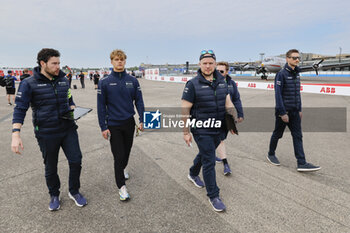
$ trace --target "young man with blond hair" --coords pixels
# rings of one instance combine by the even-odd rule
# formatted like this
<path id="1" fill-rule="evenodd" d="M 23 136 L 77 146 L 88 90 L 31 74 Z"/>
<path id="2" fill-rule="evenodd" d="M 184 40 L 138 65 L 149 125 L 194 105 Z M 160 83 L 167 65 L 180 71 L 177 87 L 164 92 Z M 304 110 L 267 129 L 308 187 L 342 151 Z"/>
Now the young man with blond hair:
<path id="1" fill-rule="evenodd" d="M 135 126 L 134 114 L 135 116 L 134 106 L 135 104 L 139 117 L 139 129 L 143 131 L 143 122 L 144 104 L 140 85 L 136 78 L 128 75 L 125 69 L 127 55 L 121 50 L 113 50 L 110 55 L 111 64 L 113 65 L 113 69 L 110 75 L 99 80 L 97 95 L 98 99 L 97 103 L 99 123 L 103 138 L 110 141 L 111 149 L 114 159 L 114 167 L 116 184 L 119 189 L 120 201 L 126 201 L 130 199 L 130 197 L 126 188 L 125 181 L 130 176 L 124 171 L 127 166 L 133 141 Z"/>

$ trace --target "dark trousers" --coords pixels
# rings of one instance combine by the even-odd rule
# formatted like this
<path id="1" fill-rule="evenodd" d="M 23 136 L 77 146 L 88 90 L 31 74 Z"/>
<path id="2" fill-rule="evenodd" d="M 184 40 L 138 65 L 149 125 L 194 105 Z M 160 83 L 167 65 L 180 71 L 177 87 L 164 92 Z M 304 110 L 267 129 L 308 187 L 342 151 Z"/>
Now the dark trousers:
<path id="1" fill-rule="evenodd" d="M 46 183 L 49 190 L 49 194 L 52 196 L 59 196 L 60 192 L 60 180 L 57 172 L 58 156 L 61 146 L 69 163 L 69 191 L 73 196 L 79 192 L 80 184 L 81 165 L 82 157 L 76 127 L 74 127 L 66 132 L 62 133 L 47 135 L 36 135 L 37 140 L 44 160 L 45 168 L 45 173 Z"/>
<path id="2" fill-rule="evenodd" d="M 288 114 L 289 118 L 289 122 L 287 123 L 283 122 L 281 118 L 282 117 L 276 116 L 275 128 L 271 137 L 268 154 L 271 155 L 275 155 L 275 151 L 277 147 L 278 141 L 283 135 L 286 125 L 290 129 L 293 140 L 294 152 L 298 165 L 302 165 L 306 163 L 305 156 L 303 148 L 302 136 L 301 123 L 301 119 L 298 111 L 289 111 Z"/>
<path id="3" fill-rule="evenodd" d="M 199 152 L 193 161 L 193 165 L 190 169 L 190 176 L 198 176 L 200 172 L 201 167 L 203 167 L 202 171 L 205 184 L 207 192 L 207 196 L 211 198 L 218 197 L 219 195 L 219 189 L 216 184 L 215 159 L 215 155 L 216 157 L 215 151 L 218 146 L 221 142 L 220 135 L 202 135 L 194 134 L 193 137 L 196 142 L 199 149 Z"/>
<path id="4" fill-rule="evenodd" d="M 80 78 L 80 80 L 82 88 L 85 88 L 84 78 Z"/>
<path id="5" fill-rule="evenodd" d="M 114 164 L 115 178 L 117 186 L 120 189 L 125 183 L 124 169 L 125 169 L 128 163 L 130 153 L 133 142 L 135 127 L 135 122 L 133 117 L 128 120 L 121 126 L 109 126 L 108 128 L 111 134 L 110 141 L 111 149 L 114 159 Z"/>

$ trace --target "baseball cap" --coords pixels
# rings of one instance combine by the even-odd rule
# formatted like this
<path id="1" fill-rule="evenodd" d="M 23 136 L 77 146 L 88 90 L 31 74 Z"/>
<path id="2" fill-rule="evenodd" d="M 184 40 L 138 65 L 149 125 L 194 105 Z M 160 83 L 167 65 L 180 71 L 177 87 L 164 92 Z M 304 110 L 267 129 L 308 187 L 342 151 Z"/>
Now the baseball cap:
<path id="1" fill-rule="evenodd" d="M 200 56 L 199 60 L 203 60 L 201 59 L 210 57 L 214 59 L 215 61 L 216 59 L 216 58 L 215 54 L 213 50 L 202 50 L 200 54 Z"/>

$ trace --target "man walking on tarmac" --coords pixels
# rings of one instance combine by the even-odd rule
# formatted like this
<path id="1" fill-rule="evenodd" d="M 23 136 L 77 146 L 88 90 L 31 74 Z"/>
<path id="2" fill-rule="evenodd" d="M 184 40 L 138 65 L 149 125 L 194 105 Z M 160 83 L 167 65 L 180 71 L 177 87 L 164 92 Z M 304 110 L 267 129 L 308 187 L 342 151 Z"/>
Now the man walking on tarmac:
<path id="1" fill-rule="evenodd" d="M 188 179 L 193 182 L 196 187 L 201 188 L 205 186 L 207 191 L 207 195 L 211 204 L 215 211 L 220 212 L 225 210 L 226 208 L 219 196 L 219 189 L 216 183 L 215 162 L 215 151 L 221 141 L 220 136 L 222 121 L 224 121 L 226 111 L 233 115 L 233 106 L 224 77 L 215 69 L 216 65 L 216 56 L 212 50 L 203 50 L 200 55 L 199 60 L 199 69 L 196 77 L 187 82 L 182 97 L 182 113 L 185 124 L 184 131 L 184 140 L 188 146 L 192 146 L 192 133 L 198 147 L 199 151 L 193 162 L 193 166 L 189 169 Z M 191 126 L 191 133 L 186 125 L 189 121 L 188 116 L 191 116 L 191 121 L 194 122 L 194 126 Z M 200 169 L 203 167 L 202 171 L 205 185 L 199 176 Z"/>
<path id="2" fill-rule="evenodd" d="M 77 206 L 82 207 L 86 205 L 87 201 L 79 191 L 80 185 L 81 164 L 82 156 L 78 140 L 77 127 L 72 116 L 72 112 L 75 107 L 70 91 L 68 81 L 65 77 L 65 73 L 60 70 L 60 55 L 59 51 L 52 49 L 44 48 L 38 53 L 37 60 L 39 66 L 34 68 L 34 75 L 23 80 L 20 84 L 16 99 L 16 104 L 13 115 L 12 143 L 11 147 L 13 152 L 20 154 L 20 149 L 24 150 L 20 134 L 21 128 L 27 111 L 30 105 L 33 112 L 33 119 L 34 131 L 41 151 L 45 166 L 45 174 L 46 182 L 51 198 L 49 205 L 49 210 L 54 211 L 60 209 L 60 180 L 57 171 L 58 157 L 60 148 L 62 148 L 67 158 L 69 165 L 69 189 L 68 196 L 74 201 Z"/>
<path id="3" fill-rule="evenodd" d="M 15 82 L 17 79 L 16 77 L 12 75 L 12 71 L 10 69 L 8 72 L 8 75 L 4 77 L 4 78 L 6 85 L 6 91 L 8 103 L 8 105 L 12 105 L 11 101 L 11 97 L 13 102 L 15 101 L 15 92 L 16 94 Z"/>
<path id="4" fill-rule="evenodd" d="M 237 122 L 239 123 L 243 122 L 244 118 L 242 105 L 239 92 L 236 84 L 234 80 L 230 77 L 228 73 L 229 71 L 229 66 L 228 62 L 225 62 L 221 61 L 223 62 L 219 62 L 218 61 L 216 69 L 225 77 L 226 84 L 227 83 L 230 96 L 231 100 L 234 105 L 237 112 Z M 224 167 L 224 171 L 223 172 L 225 176 L 229 176 L 232 172 L 228 163 L 227 158 L 226 149 L 224 141 L 227 137 L 228 131 L 229 130 L 223 129 L 221 133 L 221 142 L 217 149 L 217 154 L 218 152 L 219 157 L 216 157 L 216 162 L 219 163 L 223 163 Z"/>
<path id="5" fill-rule="evenodd" d="M 81 69 L 79 76 L 80 81 L 82 89 L 86 88 L 85 87 L 85 76 L 82 70 Z"/>
<path id="6" fill-rule="evenodd" d="M 119 190 L 120 201 L 126 201 L 130 199 L 130 197 L 125 184 L 125 180 L 129 178 L 129 174 L 125 172 L 125 168 L 127 167 L 134 136 L 135 126 L 134 113 L 135 115 L 134 106 L 135 104 L 139 117 L 139 129 L 143 131 L 143 123 L 144 105 L 142 95 L 141 88 L 137 79 L 127 74 L 125 68 L 127 55 L 121 50 L 114 50 L 110 55 L 111 63 L 113 67 L 111 74 L 106 77 L 100 79 L 98 83 L 97 98 L 98 118 L 103 138 L 110 141 L 111 149 L 114 159 L 114 168 L 116 184 Z"/>
<path id="7" fill-rule="evenodd" d="M 275 154 L 278 142 L 278 141 L 283 135 L 286 125 L 290 129 L 293 139 L 294 153 L 297 160 L 297 171 L 302 172 L 316 171 L 322 168 L 306 162 L 303 146 L 301 125 L 302 113 L 302 108 L 300 90 L 300 78 L 299 74 L 300 70 L 298 66 L 300 59 L 299 51 L 295 49 L 291 49 L 286 54 L 286 60 L 287 62 L 282 70 L 278 72 L 275 78 L 275 101 L 276 99 L 275 115 L 276 119 L 275 124 L 275 128 L 270 140 L 269 151 L 267 157 L 268 161 L 272 164 L 278 166 L 281 164 Z"/>

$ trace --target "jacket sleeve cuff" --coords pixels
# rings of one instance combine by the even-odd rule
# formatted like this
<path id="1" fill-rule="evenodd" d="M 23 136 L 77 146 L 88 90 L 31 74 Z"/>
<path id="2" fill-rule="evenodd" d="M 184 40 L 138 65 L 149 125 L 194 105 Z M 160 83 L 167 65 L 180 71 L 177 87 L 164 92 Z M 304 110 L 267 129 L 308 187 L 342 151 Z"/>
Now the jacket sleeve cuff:
<path id="1" fill-rule="evenodd" d="M 286 111 L 280 111 L 279 114 L 279 116 L 282 116 L 287 114 Z"/>
<path id="2" fill-rule="evenodd" d="M 99 127 L 101 128 L 101 132 L 102 132 L 108 129 L 109 128 L 105 125 L 106 126 Z"/>
<path id="3" fill-rule="evenodd" d="M 23 125 L 24 120 L 18 119 L 13 119 L 12 124 L 19 123 Z"/>

